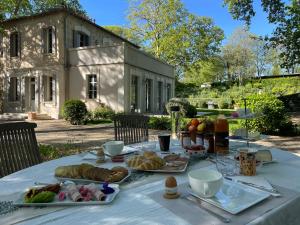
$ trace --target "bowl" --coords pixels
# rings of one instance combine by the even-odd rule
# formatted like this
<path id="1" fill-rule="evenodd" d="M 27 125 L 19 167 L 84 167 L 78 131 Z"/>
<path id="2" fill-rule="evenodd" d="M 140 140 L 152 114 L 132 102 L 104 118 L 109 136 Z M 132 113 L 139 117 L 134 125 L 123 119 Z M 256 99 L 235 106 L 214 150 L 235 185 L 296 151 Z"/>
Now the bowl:
<path id="1" fill-rule="evenodd" d="M 197 169 L 199 170 L 194 170 L 188 173 L 189 183 L 193 192 L 201 197 L 208 198 L 213 197 L 220 189 L 223 183 L 223 179 L 222 174 L 215 170 L 209 169 Z"/>
<path id="2" fill-rule="evenodd" d="M 111 156 L 115 156 L 120 154 L 122 151 L 124 147 L 124 142 L 122 141 L 109 141 L 102 145 L 103 148 L 105 153 Z"/>

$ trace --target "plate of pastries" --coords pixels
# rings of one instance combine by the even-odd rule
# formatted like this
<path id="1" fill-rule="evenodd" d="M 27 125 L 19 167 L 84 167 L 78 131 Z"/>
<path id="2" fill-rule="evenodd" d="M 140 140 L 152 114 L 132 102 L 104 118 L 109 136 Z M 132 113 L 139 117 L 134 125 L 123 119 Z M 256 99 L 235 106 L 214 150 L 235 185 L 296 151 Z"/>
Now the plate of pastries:
<path id="1" fill-rule="evenodd" d="M 189 160 L 190 159 L 184 156 L 181 156 L 181 154 L 169 153 L 171 154 L 162 154 L 151 151 L 145 151 L 139 155 L 135 155 L 129 158 L 128 158 L 126 162 L 128 167 L 134 170 L 144 171 L 155 172 L 165 172 L 170 173 L 183 172 L 186 170 Z"/>
<path id="2" fill-rule="evenodd" d="M 83 164 L 76 165 L 60 166 L 55 169 L 55 178 L 61 181 L 67 180 L 72 181 L 78 183 L 78 182 L 83 183 L 102 183 L 107 182 L 112 183 L 119 184 L 126 180 L 130 175 L 130 171 L 126 168 L 121 166 L 117 166 L 110 169 L 106 168 L 97 167 L 87 163 L 81 163 Z"/>

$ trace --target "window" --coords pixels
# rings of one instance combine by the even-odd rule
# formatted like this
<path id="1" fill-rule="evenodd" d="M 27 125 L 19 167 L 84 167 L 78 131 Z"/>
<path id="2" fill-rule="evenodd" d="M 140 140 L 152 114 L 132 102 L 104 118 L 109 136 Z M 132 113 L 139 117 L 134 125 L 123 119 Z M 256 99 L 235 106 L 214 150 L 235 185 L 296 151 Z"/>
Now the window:
<path id="1" fill-rule="evenodd" d="M 131 105 L 131 110 L 132 112 L 136 112 L 136 111 L 138 107 L 138 77 L 136 76 L 132 76 L 131 85 L 131 93 L 130 97 Z"/>
<path id="2" fill-rule="evenodd" d="M 88 75 L 88 98 L 91 99 L 96 99 L 97 97 L 97 76 L 95 75 Z"/>
<path id="3" fill-rule="evenodd" d="M 89 36 L 86 34 L 82 32 L 77 31 L 73 31 L 73 46 L 74 48 L 79 47 L 89 46 Z"/>
<path id="4" fill-rule="evenodd" d="M 167 102 L 170 98 L 171 100 L 171 84 L 168 83 L 166 87 L 167 87 Z"/>
<path id="5" fill-rule="evenodd" d="M 146 106 L 146 112 L 151 112 L 151 108 L 152 94 L 152 81 L 150 79 L 146 79 L 145 84 L 146 100 L 145 98 Z"/>
<path id="6" fill-rule="evenodd" d="M 43 29 L 43 52 L 49 54 L 54 53 L 55 49 L 55 32 L 53 27 L 51 27 Z"/>
<path id="7" fill-rule="evenodd" d="M 48 101 L 49 102 L 53 101 L 54 97 L 54 93 L 55 83 L 54 85 L 55 79 L 54 80 L 52 76 L 51 76 L 44 76 L 43 78 L 44 94 L 44 101 Z"/>
<path id="8" fill-rule="evenodd" d="M 15 102 L 13 101 L 19 101 L 20 99 L 19 91 L 20 87 L 20 80 L 16 77 L 11 77 L 9 80 L 9 101 Z"/>
<path id="9" fill-rule="evenodd" d="M 20 46 L 18 45 L 20 44 L 19 41 L 19 34 L 17 32 L 10 34 L 10 56 L 13 57 L 18 57 L 19 55 Z"/>
<path id="10" fill-rule="evenodd" d="M 158 81 L 158 110 L 161 111 L 162 109 L 162 91 L 163 83 L 160 81 Z"/>

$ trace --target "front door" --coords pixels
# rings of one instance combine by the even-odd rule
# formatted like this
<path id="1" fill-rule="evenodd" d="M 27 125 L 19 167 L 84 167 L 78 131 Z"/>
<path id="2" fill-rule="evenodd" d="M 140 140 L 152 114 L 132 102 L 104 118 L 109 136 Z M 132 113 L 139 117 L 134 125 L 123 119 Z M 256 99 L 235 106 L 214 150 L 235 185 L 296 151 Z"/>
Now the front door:
<path id="1" fill-rule="evenodd" d="M 29 95 L 30 97 L 29 101 L 30 103 L 29 102 L 30 106 L 30 111 L 34 111 L 36 110 L 35 103 L 35 93 L 36 95 L 35 86 L 35 78 L 30 78 L 30 84 L 29 93 L 30 91 Z"/>

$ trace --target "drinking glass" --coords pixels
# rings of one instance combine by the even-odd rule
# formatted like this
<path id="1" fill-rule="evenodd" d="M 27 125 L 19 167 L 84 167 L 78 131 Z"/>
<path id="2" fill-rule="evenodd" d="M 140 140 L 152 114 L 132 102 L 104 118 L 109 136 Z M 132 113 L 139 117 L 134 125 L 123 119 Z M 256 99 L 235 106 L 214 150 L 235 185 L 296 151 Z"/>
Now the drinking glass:
<path id="1" fill-rule="evenodd" d="M 239 167 L 239 162 L 229 155 L 224 153 L 216 153 L 216 166 L 218 171 L 224 176 L 231 176 L 238 175 L 239 171 L 238 165 Z"/>

